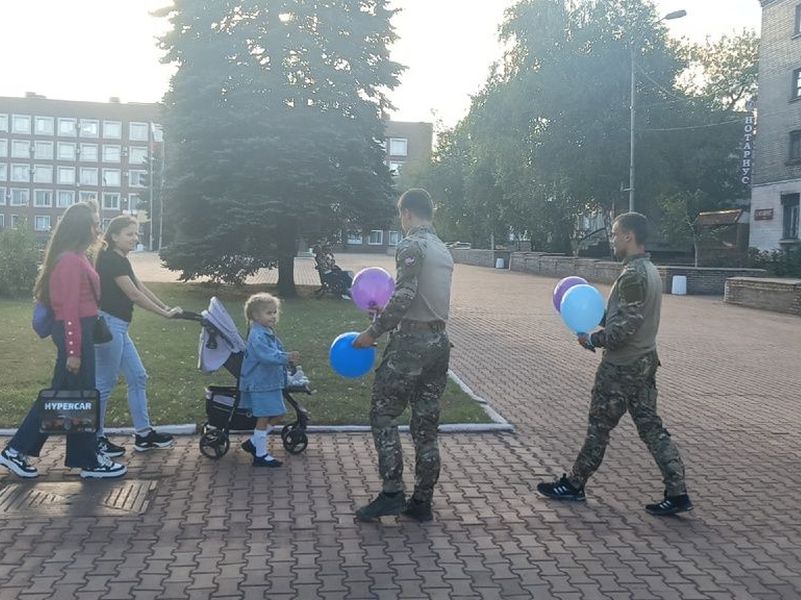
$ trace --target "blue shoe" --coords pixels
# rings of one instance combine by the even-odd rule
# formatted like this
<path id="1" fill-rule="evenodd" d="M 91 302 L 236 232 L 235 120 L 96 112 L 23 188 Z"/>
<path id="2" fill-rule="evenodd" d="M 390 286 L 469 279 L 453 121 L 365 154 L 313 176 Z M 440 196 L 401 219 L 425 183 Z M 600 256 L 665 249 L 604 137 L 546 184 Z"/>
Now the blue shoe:
<path id="1" fill-rule="evenodd" d="M 241 444 L 241 449 L 247 453 L 251 454 L 255 459 L 256 455 L 256 451 L 255 447 L 250 438 L 248 438 L 245 442 Z"/>
<path id="2" fill-rule="evenodd" d="M 276 468 L 282 466 L 282 462 L 268 454 L 262 457 L 254 456 L 252 465 L 255 467 L 259 467 Z"/>

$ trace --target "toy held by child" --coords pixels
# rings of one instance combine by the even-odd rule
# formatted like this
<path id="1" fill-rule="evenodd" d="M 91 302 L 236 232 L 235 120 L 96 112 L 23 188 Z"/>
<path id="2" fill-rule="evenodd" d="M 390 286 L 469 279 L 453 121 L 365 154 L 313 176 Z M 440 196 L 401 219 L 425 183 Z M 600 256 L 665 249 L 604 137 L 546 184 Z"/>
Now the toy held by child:
<path id="1" fill-rule="evenodd" d="M 245 315 L 249 325 L 249 334 L 239 382 L 242 408 L 248 408 L 257 421 L 253 436 L 242 444 L 242 449 L 253 455 L 253 467 L 279 467 L 283 464 L 268 452 L 268 436 L 274 426 L 280 422 L 286 410 L 283 397 L 283 390 L 287 385 L 287 368 L 290 363 L 297 363 L 300 358 L 299 352 L 285 352 L 281 342 L 275 334 L 274 328 L 278 321 L 281 300 L 267 293 L 258 293 L 250 297 L 245 304 Z"/>

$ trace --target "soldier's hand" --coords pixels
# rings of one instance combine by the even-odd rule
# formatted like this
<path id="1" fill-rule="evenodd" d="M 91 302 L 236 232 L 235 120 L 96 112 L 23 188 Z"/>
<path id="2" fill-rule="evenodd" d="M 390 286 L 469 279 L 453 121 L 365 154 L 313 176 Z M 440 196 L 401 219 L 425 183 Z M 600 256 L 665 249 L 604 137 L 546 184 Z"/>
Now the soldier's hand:
<path id="1" fill-rule="evenodd" d="M 579 333 L 577 337 L 578 344 L 584 348 L 593 352 L 595 352 L 595 348 L 590 339 L 590 335 L 583 333 Z"/>
<path id="2" fill-rule="evenodd" d="M 375 339 L 367 332 L 369 331 L 364 331 L 353 341 L 352 346 L 355 348 L 366 348 L 371 347 L 376 345 Z"/>
<path id="3" fill-rule="evenodd" d="M 288 359 L 290 363 L 298 364 L 300 361 L 300 353 L 296 351 L 290 351 L 288 354 Z"/>

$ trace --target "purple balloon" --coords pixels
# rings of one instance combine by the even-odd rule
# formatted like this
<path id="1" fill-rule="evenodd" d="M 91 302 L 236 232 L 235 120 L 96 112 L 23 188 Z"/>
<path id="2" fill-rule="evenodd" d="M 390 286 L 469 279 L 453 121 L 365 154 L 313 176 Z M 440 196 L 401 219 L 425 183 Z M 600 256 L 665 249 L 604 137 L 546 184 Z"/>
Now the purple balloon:
<path id="1" fill-rule="evenodd" d="M 561 302 L 564 295 L 569 289 L 576 285 L 585 284 L 589 283 L 584 279 L 577 276 L 571 276 L 564 278 L 558 282 L 554 289 L 553 296 L 553 304 L 557 312 L 561 312 Z"/>
<path id="2" fill-rule="evenodd" d="M 359 308 L 366 311 L 386 308 L 395 288 L 395 282 L 392 276 L 384 269 L 376 267 L 362 269 L 355 277 L 350 290 L 352 299 Z"/>

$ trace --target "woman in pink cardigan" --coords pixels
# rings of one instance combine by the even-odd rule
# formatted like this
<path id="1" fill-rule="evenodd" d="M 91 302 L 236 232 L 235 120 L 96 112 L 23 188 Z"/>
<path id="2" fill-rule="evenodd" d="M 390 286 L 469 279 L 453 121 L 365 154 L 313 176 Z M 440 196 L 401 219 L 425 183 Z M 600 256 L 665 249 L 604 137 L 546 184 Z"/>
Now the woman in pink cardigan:
<path id="1" fill-rule="evenodd" d="M 86 256 L 87 250 L 98 242 L 98 230 L 99 218 L 95 210 L 86 203 L 78 203 L 67 209 L 52 234 L 45 255 L 44 263 L 34 289 L 35 298 L 52 309 L 55 319 L 51 336 L 57 349 L 57 357 L 51 387 L 55 389 L 95 389 L 95 371 L 93 329 L 97 316 L 100 287 L 98 275 Z M 28 456 L 38 457 L 42 447 L 48 436 L 39 432 L 41 417 L 39 407 L 35 404 L 10 442 L 0 454 L 0 464 L 22 478 L 36 478 L 39 471 L 28 462 Z M 82 478 L 110 478 L 123 476 L 127 470 L 125 466 L 114 462 L 97 452 L 96 433 L 70 433 L 66 437 L 66 467 L 80 468 Z"/>

